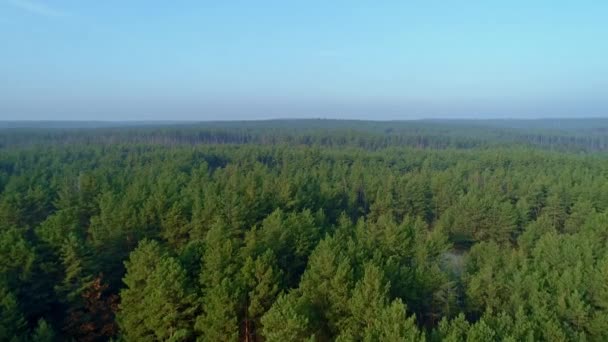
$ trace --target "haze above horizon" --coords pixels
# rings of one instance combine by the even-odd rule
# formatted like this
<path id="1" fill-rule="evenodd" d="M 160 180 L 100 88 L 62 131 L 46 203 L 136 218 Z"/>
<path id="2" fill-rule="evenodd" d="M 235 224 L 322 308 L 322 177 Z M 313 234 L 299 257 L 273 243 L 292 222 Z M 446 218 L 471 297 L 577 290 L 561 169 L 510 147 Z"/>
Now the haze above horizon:
<path id="1" fill-rule="evenodd" d="M 21 0 L 0 0 L 0 120 L 245 120 L 279 118 L 321 118 L 384 120 L 402 120 L 424 118 L 523 118 L 608 116 L 608 45 L 603 42 L 608 34 L 608 2 L 591 1 L 513 1 L 497 4 L 487 2 L 425 1 L 372 3 L 360 1 L 256 2 L 196 2 L 162 3 L 105 1 L 101 2 Z"/>

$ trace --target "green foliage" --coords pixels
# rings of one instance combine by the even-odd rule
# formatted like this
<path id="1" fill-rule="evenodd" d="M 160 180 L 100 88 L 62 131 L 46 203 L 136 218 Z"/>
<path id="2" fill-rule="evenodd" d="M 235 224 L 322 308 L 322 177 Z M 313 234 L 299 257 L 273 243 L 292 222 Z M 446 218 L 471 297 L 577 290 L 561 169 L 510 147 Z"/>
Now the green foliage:
<path id="1" fill-rule="evenodd" d="M 68 302 L 73 302 L 80 299 L 82 292 L 90 283 L 92 276 L 87 272 L 90 272 L 90 262 L 88 252 L 82 240 L 79 240 L 74 234 L 70 234 L 61 246 L 60 255 L 64 270 L 64 279 L 55 289 L 61 297 L 65 297 Z"/>
<path id="2" fill-rule="evenodd" d="M 276 265 L 276 259 L 271 251 L 269 250 L 254 261 L 251 257 L 247 258 L 241 271 L 244 284 L 246 288 L 246 303 L 248 303 L 245 316 L 245 334 L 250 338 L 256 335 L 257 328 L 261 326 L 260 319 L 263 314 L 267 312 L 277 297 L 281 284 L 281 272 Z"/>
<path id="3" fill-rule="evenodd" d="M 126 263 L 127 274 L 125 275 L 124 282 L 127 287 L 121 291 L 121 299 L 120 310 L 117 317 L 124 339 L 128 341 L 151 340 L 169 340 L 176 341 L 187 340 L 192 334 L 192 323 L 197 310 L 197 306 L 193 294 L 188 287 L 189 283 L 186 273 L 177 260 L 164 252 L 156 241 L 143 240 Z"/>
<path id="4" fill-rule="evenodd" d="M 392 342 L 403 341 L 425 341 L 424 335 L 416 325 L 415 320 L 413 316 L 407 317 L 406 312 L 406 308 L 399 298 L 382 310 L 371 324 L 364 328 L 364 341 L 388 341 Z"/>
<path id="5" fill-rule="evenodd" d="M 366 123 L 323 121 L 248 123 L 207 123 L 205 127 L 160 127 L 107 130 L 0 131 L 0 340 L 27 341 L 79 340 L 266 341 L 535 341 L 608 340 L 608 161 L 602 153 L 576 153 L 607 149 L 607 139 L 594 133 L 522 131 L 508 129 L 505 123 L 487 122 L 498 131 L 445 123 Z"/>
<path id="6" fill-rule="evenodd" d="M 218 221 L 209 231 L 205 240 L 205 252 L 203 256 L 203 265 L 199 279 L 203 292 L 201 300 L 203 312 L 196 319 L 196 328 L 202 335 L 205 341 L 232 341 L 237 340 L 239 331 L 237 311 L 238 303 L 242 295 L 242 289 L 236 275 L 238 270 L 236 241 L 232 237 L 232 230 L 222 221 Z"/>
<path id="7" fill-rule="evenodd" d="M 299 288 L 310 311 L 310 324 L 317 333 L 317 337 L 328 336 L 333 336 L 337 334 L 346 317 L 349 310 L 349 301 L 352 284 L 352 269 L 348 258 L 336 251 L 337 246 L 335 241 L 329 237 L 320 242 L 310 258 L 308 267 L 302 278 Z"/>
<path id="8" fill-rule="evenodd" d="M 288 294 L 279 296 L 268 312 L 262 317 L 261 321 L 263 326 L 262 333 L 266 340 L 270 342 L 297 341 L 314 340 L 314 336 L 309 333 L 310 330 L 309 321 L 306 315 L 301 313 L 305 309 L 301 299 L 295 292 Z"/>
<path id="9" fill-rule="evenodd" d="M 236 313 L 237 307 L 237 300 L 230 290 L 234 285 L 228 278 L 224 278 L 218 285 L 208 289 L 203 297 L 202 302 L 204 314 L 197 317 L 195 327 L 201 334 L 204 341 L 234 341 L 238 340 L 238 331 L 239 333 L 238 318 Z"/>
<path id="10" fill-rule="evenodd" d="M 52 328 L 44 319 L 40 319 L 35 329 L 31 338 L 31 342 L 52 342 L 56 340 L 56 334 Z"/>
<path id="11" fill-rule="evenodd" d="M 7 279 L 12 283 L 29 279 L 32 275 L 34 264 L 36 257 L 34 249 L 27 240 L 24 233 L 14 228 L 4 230 L 0 232 L 0 255 L 8 257 L 0 258 L 0 274 L 3 278 Z"/>
<path id="12" fill-rule="evenodd" d="M 18 305 L 17 298 L 11 293 L 10 293 L 6 287 L 0 284 L 0 340 L 8 341 L 17 336 L 22 335 L 26 328 L 26 322 L 22 314 Z"/>

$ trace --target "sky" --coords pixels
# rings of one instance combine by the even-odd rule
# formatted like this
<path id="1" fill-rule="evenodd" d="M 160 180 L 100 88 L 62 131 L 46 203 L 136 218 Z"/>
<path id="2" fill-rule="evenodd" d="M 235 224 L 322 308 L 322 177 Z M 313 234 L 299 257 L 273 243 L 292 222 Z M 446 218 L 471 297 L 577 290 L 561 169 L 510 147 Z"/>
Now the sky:
<path id="1" fill-rule="evenodd" d="M 608 116 L 608 1 L 562 1 L 558 0 L 464 1 L 339 1 L 250 1 L 164 1 L 0 0 L 0 120 L 243 120 L 278 118 L 335 118 L 393 120 L 428 118 L 515 118 Z"/>

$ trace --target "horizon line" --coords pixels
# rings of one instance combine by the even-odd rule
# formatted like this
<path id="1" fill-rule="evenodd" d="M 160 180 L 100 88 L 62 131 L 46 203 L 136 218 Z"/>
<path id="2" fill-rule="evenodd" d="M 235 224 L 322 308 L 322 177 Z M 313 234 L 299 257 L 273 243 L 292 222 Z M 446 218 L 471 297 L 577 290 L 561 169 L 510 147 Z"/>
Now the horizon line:
<path id="1" fill-rule="evenodd" d="M 578 117 L 574 116 L 552 117 L 531 117 L 527 118 L 521 117 L 497 117 L 493 118 L 479 117 L 432 117 L 393 119 L 371 119 L 349 118 L 313 117 L 298 117 L 290 118 L 284 117 L 251 119 L 223 119 L 219 120 L 211 119 L 206 120 L 186 119 L 179 119 L 175 120 L 167 119 L 133 119 L 111 120 L 96 119 L 92 120 L 51 119 L 0 119 L 0 122 L 8 123 L 25 122 L 31 123 L 36 122 L 67 122 L 110 123 L 199 123 L 222 122 L 253 122 L 276 121 L 302 121 L 306 120 L 347 121 L 376 122 L 398 122 L 421 121 L 488 121 L 492 120 L 513 121 L 555 120 L 579 120 L 602 119 L 608 119 L 608 115 L 604 116 L 588 116 Z"/>

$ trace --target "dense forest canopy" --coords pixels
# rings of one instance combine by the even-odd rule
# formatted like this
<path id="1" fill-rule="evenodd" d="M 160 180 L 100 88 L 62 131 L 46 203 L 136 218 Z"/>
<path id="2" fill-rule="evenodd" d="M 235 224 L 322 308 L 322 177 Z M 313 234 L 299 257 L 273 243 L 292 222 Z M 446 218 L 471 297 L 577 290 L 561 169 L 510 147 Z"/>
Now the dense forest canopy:
<path id="1" fill-rule="evenodd" d="M 608 341 L 608 172 L 606 119 L 552 121 L 448 121 L 378 122 L 321 120 L 284 120 L 255 122 L 128 125 L 124 127 L 71 124 L 49 128 L 42 124 L 2 123 L 0 130 L 0 341 L 106 341 L 336 341 Z"/>

